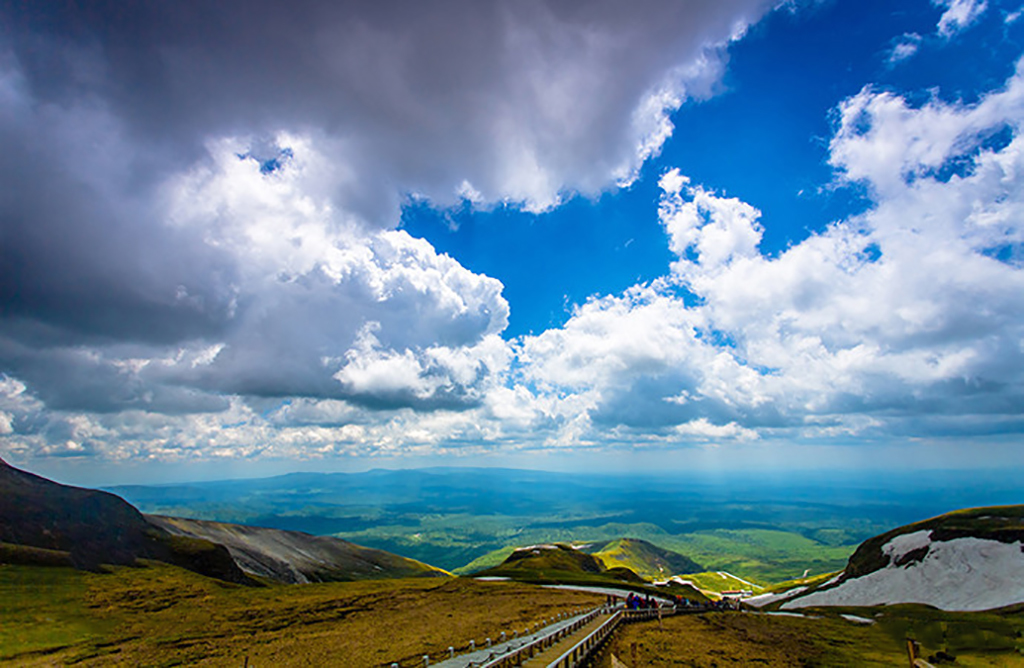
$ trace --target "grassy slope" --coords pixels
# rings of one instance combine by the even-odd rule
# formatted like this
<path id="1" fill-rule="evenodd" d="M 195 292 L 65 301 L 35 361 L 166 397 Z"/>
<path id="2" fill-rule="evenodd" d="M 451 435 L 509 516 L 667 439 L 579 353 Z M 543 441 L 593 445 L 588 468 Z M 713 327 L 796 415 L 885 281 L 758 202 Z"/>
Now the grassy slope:
<path id="1" fill-rule="evenodd" d="M 455 575 L 467 575 L 476 573 L 499 565 L 518 548 L 514 546 L 506 546 L 483 555 L 475 559 L 469 563 L 452 571 Z"/>
<path id="2" fill-rule="evenodd" d="M 798 578 L 773 584 L 759 593 L 779 593 L 787 591 L 796 587 L 815 587 L 826 582 L 839 573 L 825 573 L 804 578 Z"/>
<path id="3" fill-rule="evenodd" d="M 506 577 L 522 582 L 553 584 L 587 584 L 599 586 L 620 582 L 619 578 L 609 575 L 601 562 L 592 556 L 563 544 L 551 546 L 515 550 L 498 566 L 480 572 L 476 575 L 488 577 Z M 633 580 L 637 579 L 633 573 Z"/>
<path id="4" fill-rule="evenodd" d="M 603 597 L 584 593 L 542 589 L 514 583 L 482 583 L 454 578 L 400 580 L 247 588 L 207 578 L 176 567 L 151 561 L 146 568 L 117 567 L 109 575 L 52 567 L 0 566 L 0 659 L 28 666 L 73 663 L 80 666 L 131 665 L 241 665 L 247 655 L 251 665 L 388 665 L 395 660 L 403 666 L 420 665 L 423 653 L 438 659 L 448 646 L 465 647 L 472 638 L 480 645 L 486 637 L 522 629 L 556 613 L 603 603 Z"/>
<path id="5" fill-rule="evenodd" d="M 795 533 L 760 529 L 746 530 L 719 530 L 674 536 L 664 536 L 657 541 L 667 548 L 689 555 L 711 571 L 724 570 L 759 584 L 766 584 L 800 577 L 805 569 L 809 569 L 812 575 L 841 570 L 857 546 L 827 546 Z"/>
<path id="6" fill-rule="evenodd" d="M 663 580 L 673 575 L 698 572 L 703 570 L 702 566 L 685 556 L 662 548 L 649 542 L 637 539 L 623 538 L 595 546 L 597 551 L 588 550 L 608 568 L 625 567 L 646 578 L 653 580 Z"/>
<path id="7" fill-rule="evenodd" d="M 706 592 L 720 593 L 726 591 L 732 591 L 749 589 L 753 589 L 755 593 L 761 593 L 761 587 L 756 585 L 753 587 L 748 583 L 729 574 L 724 572 L 713 571 L 684 575 L 682 579 L 693 582 L 697 587 Z"/>
<path id="8" fill-rule="evenodd" d="M 148 523 L 139 511 L 119 497 L 106 492 L 64 485 L 10 466 L 0 458 L 0 543 L 7 544 L 0 552 L 0 558 L 22 564 L 39 556 L 39 564 L 52 564 L 62 560 L 81 568 L 96 569 L 102 564 L 131 564 L 140 558 L 157 559 L 232 582 L 255 584 L 238 567 L 224 547 L 201 539 L 174 536 Z"/>

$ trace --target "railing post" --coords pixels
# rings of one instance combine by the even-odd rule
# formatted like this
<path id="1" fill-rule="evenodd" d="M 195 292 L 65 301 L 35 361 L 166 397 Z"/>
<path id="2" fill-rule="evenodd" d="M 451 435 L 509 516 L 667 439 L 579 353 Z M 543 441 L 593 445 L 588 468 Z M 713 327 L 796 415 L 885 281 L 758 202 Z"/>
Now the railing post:
<path id="1" fill-rule="evenodd" d="M 424 664 L 423 664 L 425 668 L 429 666 L 430 664 L 430 659 L 429 655 L 424 655 L 423 658 Z"/>
<path id="2" fill-rule="evenodd" d="M 455 654 L 455 652 L 454 647 L 450 646 L 448 649 L 449 654 L 449 658 L 454 658 Z"/>

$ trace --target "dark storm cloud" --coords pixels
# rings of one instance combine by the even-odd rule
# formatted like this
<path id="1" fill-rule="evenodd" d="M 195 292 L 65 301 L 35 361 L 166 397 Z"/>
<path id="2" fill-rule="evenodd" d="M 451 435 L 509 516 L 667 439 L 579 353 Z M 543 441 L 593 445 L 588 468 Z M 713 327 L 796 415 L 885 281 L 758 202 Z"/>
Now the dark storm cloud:
<path id="1" fill-rule="evenodd" d="M 719 76 L 723 45 L 768 8 L 762 0 L 669 3 L 459 2 L 239 2 L 7 2 L 0 10 L 0 281 L 0 369 L 19 375 L 52 406 L 102 411 L 148 404 L 155 410 L 205 410 L 208 392 L 339 397 L 374 403 L 410 403 L 409 390 L 338 385 L 324 359 L 341 359 L 362 326 L 377 322 L 379 345 L 404 350 L 470 345 L 503 328 L 507 306 L 492 285 L 450 270 L 432 254 L 375 257 L 404 243 L 359 241 L 396 225 L 400 203 L 411 193 L 445 205 L 467 194 L 492 202 L 511 200 L 533 209 L 552 206 L 563 191 L 597 192 L 628 176 L 665 136 L 665 115 L 688 96 L 707 95 Z M 340 269 L 331 286 L 314 285 L 323 259 L 294 268 L 273 266 L 279 249 L 250 245 L 266 205 L 241 206 L 230 197 L 239 186 L 216 141 L 233 140 L 238 160 L 256 163 L 268 183 L 294 177 L 297 191 L 280 193 L 278 219 L 310 201 L 327 202 L 332 213 L 317 222 L 326 236 L 295 232 L 293 244 L 346 244 L 369 270 Z M 127 375 L 112 345 L 146 345 L 154 358 L 221 342 L 228 344 L 212 363 Z M 467 388 L 449 382 L 420 404 L 465 404 Z M 308 143 L 303 156 L 278 143 L 282 132 Z M 321 163 L 280 175 L 315 153 Z M 182 224 L 182 201 L 198 209 Z"/>
<path id="2" fill-rule="evenodd" d="M 96 100 L 123 123 L 129 142 L 158 147 L 163 169 L 195 161 L 209 136 L 260 134 L 287 128 L 316 130 L 343 143 L 367 177 L 344 192 L 344 205 L 378 224 L 391 225 L 395 204 L 411 189 L 449 200 L 462 179 L 468 179 L 488 197 L 529 196 L 503 182 L 514 158 L 494 151 L 524 140 L 542 170 L 554 172 L 554 188 L 600 189 L 608 184 L 609 174 L 637 148 L 630 124 L 639 100 L 676 65 L 690 65 L 707 49 L 762 12 L 767 2 L 752 0 L 724 2 L 556 3 L 532 2 L 348 3 L 274 2 L 19 4 L 6 10 L 7 41 L 24 74 L 28 93 L 40 103 L 69 107 L 85 99 Z"/>

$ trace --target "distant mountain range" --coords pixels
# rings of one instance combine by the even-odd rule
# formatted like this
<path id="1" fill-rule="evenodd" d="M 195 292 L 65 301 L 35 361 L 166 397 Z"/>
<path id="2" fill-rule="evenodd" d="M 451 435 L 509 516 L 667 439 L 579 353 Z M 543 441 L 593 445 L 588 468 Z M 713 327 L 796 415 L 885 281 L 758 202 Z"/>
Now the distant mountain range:
<path id="1" fill-rule="evenodd" d="M 865 541 L 851 557 L 845 570 L 828 579 L 747 600 L 753 605 L 777 607 L 784 610 L 832 606 L 856 607 L 908 603 L 918 603 L 949 611 L 977 611 L 1001 608 L 1024 603 L 1024 506 L 1001 506 L 957 511 L 895 529 Z"/>

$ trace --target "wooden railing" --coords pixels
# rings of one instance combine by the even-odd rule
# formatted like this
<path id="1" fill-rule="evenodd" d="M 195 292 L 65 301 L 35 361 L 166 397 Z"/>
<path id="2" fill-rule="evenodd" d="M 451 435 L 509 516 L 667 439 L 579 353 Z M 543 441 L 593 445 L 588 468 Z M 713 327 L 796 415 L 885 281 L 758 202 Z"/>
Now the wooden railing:
<path id="1" fill-rule="evenodd" d="M 680 608 L 671 605 L 657 608 L 622 609 L 620 604 L 611 606 L 603 605 L 595 608 L 573 620 L 569 623 L 548 633 L 540 632 L 541 636 L 529 641 L 522 639 L 523 644 L 516 647 L 510 647 L 514 642 L 505 642 L 506 635 L 502 632 L 502 643 L 480 659 L 456 664 L 465 668 L 510 668 L 520 666 L 525 662 L 575 634 L 603 614 L 609 614 L 610 618 L 577 642 L 552 663 L 548 667 L 569 668 L 579 665 L 601 648 L 621 624 L 653 620 L 680 613 L 704 611 L 704 607 Z M 448 659 L 440 663 L 447 664 L 456 660 L 455 649 L 450 646 Z M 470 653 L 479 651 L 471 640 L 469 648 Z M 431 666 L 430 658 L 424 655 L 424 666 Z M 486 648 L 492 647 L 489 637 Z"/>
<path id="2" fill-rule="evenodd" d="M 618 626 L 626 617 L 626 611 L 617 611 L 608 620 L 577 643 L 548 665 L 548 668 L 573 668 L 587 659 L 614 633 Z"/>
<path id="3" fill-rule="evenodd" d="M 532 641 L 497 657 L 491 657 L 479 664 L 469 664 L 474 668 L 508 668 L 521 665 L 524 661 L 545 650 L 567 637 L 572 635 L 601 615 L 609 611 L 609 607 L 601 606 L 596 608 L 565 626 L 550 634 Z"/>

